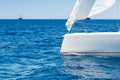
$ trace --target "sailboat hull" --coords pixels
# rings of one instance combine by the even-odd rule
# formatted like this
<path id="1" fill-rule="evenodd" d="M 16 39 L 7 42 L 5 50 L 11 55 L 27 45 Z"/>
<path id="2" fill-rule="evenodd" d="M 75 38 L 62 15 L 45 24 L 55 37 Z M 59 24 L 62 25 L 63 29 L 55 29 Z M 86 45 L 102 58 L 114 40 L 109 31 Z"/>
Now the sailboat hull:
<path id="1" fill-rule="evenodd" d="M 72 53 L 120 53 L 120 32 L 107 32 L 105 33 L 81 33 L 67 34 L 65 35 L 63 41 L 61 49 L 61 53 L 65 54 Z"/>

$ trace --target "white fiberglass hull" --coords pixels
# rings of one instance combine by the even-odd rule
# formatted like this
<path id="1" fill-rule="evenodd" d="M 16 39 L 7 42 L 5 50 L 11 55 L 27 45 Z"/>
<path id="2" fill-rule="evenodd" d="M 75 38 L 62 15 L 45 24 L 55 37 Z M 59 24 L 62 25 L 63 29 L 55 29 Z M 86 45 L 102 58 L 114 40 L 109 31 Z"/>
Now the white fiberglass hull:
<path id="1" fill-rule="evenodd" d="M 61 53 L 120 53 L 120 32 L 107 32 L 105 33 L 82 33 L 66 34 L 64 37 L 64 38 L 61 49 Z"/>

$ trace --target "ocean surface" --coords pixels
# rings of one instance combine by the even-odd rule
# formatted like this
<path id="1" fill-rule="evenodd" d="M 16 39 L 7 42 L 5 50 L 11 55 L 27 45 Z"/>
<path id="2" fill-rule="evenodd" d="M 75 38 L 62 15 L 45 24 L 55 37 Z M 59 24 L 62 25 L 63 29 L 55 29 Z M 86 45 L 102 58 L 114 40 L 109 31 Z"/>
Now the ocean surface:
<path id="1" fill-rule="evenodd" d="M 65 28 L 65 24 L 66 20 L 0 20 L 0 80 L 120 80 L 120 55 L 107 55 L 103 54 L 91 55 L 73 55 L 75 54 L 68 55 L 64 55 L 60 54 L 60 50 L 63 38 L 62 37 L 66 32 L 67 34 L 67 29 Z M 90 32 L 102 32 L 110 31 L 114 32 L 118 31 L 118 25 L 120 24 L 116 24 L 120 21 L 114 20 L 103 20 L 105 21 L 99 20 L 92 20 L 88 21 L 83 21 L 88 23 L 84 25 L 86 25 L 89 33 Z M 73 28 L 72 33 L 74 30 Z"/>

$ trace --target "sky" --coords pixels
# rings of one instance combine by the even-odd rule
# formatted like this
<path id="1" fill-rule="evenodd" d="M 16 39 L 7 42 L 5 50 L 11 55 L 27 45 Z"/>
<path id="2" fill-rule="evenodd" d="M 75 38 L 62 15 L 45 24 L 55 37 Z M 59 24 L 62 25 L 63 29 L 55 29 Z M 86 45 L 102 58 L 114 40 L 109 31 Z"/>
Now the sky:
<path id="1" fill-rule="evenodd" d="M 18 18 L 20 14 L 24 17 L 22 18 L 29 19 L 63 19 L 68 18 L 69 15 L 71 11 L 73 6 L 74 6 L 75 0 L 0 0 L 0 19 L 14 19 Z"/>
<path id="2" fill-rule="evenodd" d="M 0 19 L 17 19 L 21 13 L 21 15 L 22 15 L 24 19 L 67 19 L 69 16 L 72 10 L 75 3 L 75 0 L 0 0 Z M 97 18 L 118 18 L 118 10 L 114 9 L 116 8 L 114 6 L 113 9 L 109 9 L 103 13 L 96 16 L 94 17 Z M 120 2 L 120 0 L 119 0 L 119 4 Z M 119 17 L 120 19 L 120 16 Z"/>

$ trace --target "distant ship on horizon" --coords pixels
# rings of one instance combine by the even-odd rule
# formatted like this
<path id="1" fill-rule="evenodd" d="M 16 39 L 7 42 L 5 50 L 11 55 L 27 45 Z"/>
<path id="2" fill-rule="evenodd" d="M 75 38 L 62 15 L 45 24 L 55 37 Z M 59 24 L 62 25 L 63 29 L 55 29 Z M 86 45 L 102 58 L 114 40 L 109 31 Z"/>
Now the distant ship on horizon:
<path id="1" fill-rule="evenodd" d="M 23 19 L 22 15 L 19 15 L 19 20 L 23 20 Z"/>

